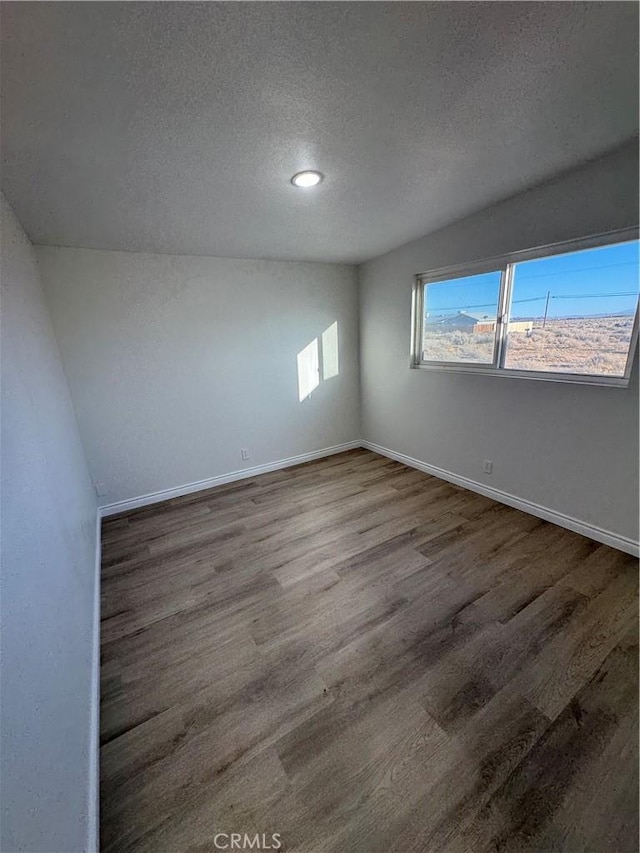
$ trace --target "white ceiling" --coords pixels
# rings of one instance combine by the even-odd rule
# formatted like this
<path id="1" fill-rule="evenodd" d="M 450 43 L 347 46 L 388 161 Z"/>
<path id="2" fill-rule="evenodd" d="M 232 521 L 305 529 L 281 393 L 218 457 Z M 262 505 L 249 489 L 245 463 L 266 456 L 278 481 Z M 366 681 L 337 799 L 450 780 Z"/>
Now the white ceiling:
<path id="1" fill-rule="evenodd" d="M 2 2 L 2 186 L 33 242 L 110 249 L 248 257 L 359 262 L 442 226 L 620 144 L 637 133 L 638 6 L 634 3 L 403 3 L 20 3 Z M 308 168 L 321 169 L 327 179 L 314 190 L 297 190 L 288 182 L 293 172 Z"/>

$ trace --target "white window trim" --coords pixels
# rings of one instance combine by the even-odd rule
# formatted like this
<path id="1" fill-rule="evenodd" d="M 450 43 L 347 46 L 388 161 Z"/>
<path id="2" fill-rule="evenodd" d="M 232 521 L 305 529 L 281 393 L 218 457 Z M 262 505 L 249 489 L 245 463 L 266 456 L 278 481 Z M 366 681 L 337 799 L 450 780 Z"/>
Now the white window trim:
<path id="1" fill-rule="evenodd" d="M 640 305 L 636 310 L 624 377 L 538 371 L 528 371 L 511 369 L 504 367 L 506 332 L 508 325 L 514 265 L 525 261 L 626 242 L 639 239 L 639 228 L 633 227 L 577 239 L 532 248 L 478 261 L 444 267 L 415 275 L 412 294 L 411 327 L 411 354 L 410 367 L 430 371 L 461 373 L 495 376 L 511 379 L 523 379 L 616 387 L 628 387 L 638 340 Z M 424 312 L 424 285 L 456 278 L 501 271 L 501 279 L 493 364 L 475 364 L 467 363 L 426 361 L 422 359 L 422 351 Z"/>

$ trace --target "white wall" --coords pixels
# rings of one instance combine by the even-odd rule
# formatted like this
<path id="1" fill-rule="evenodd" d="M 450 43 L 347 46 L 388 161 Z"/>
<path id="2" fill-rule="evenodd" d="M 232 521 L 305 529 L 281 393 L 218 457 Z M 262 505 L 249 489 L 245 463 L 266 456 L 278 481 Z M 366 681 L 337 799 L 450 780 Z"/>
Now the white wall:
<path id="1" fill-rule="evenodd" d="M 360 323 L 363 438 L 369 441 L 636 541 L 638 537 L 638 355 L 630 388 L 622 389 L 543 382 L 522 379 L 409 370 L 411 288 L 414 274 L 434 268 L 638 224 L 637 145 L 628 145 L 607 157 L 368 262 L 360 268 Z M 485 457 L 495 462 L 492 476 L 483 475 L 481 465 Z"/>
<path id="2" fill-rule="evenodd" d="M 1 490 L 2 578 L 2 718 L 1 849 L 7 853 L 14 851 L 85 851 L 90 833 L 90 739 L 96 527 L 96 504 L 56 343 L 44 299 L 32 246 L 3 197 L 1 226 L 2 330 Z"/>
<path id="3" fill-rule="evenodd" d="M 354 266 L 258 261 L 35 247 L 93 479 L 106 485 L 107 493 L 99 502 L 108 504 L 359 439 L 359 409 L 357 279 Z M 309 400 L 298 401 L 297 354 L 337 320 L 341 358 L 338 376 L 321 383 Z M 249 461 L 241 461 L 240 448 L 250 450 Z"/>

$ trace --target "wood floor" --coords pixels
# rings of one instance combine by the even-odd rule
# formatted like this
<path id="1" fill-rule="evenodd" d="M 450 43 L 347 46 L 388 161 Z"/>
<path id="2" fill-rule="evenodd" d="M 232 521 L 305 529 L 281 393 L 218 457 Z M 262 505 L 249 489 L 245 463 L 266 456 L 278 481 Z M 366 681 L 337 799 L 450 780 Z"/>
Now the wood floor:
<path id="1" fill-rule="evenodd" d="M 219 849 L 275 849 L 277 832 L 283 851 L 359 853 L 578 851 L 629 853 L 638 849 L 638 566 L 632 557 L 364 450 L 357 450 L 104 520 L 102 589 L 101 842 L 104 851 L 215 851 Z"/>

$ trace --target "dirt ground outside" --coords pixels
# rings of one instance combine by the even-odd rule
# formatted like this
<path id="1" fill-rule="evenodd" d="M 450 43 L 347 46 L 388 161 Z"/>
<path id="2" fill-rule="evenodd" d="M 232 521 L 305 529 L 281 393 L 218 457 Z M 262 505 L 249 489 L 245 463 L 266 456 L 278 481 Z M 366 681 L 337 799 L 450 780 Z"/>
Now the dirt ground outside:
<path id="1" fill-rule="evenodd" d="M 508 336 L 505 363 L 505 368 L 521 370 L 538 370 L 612 376 L 622 376 L 625 369 L 629 344 L 633 328 L 633 316 L 547 319 L 544 329 L 541 320 L 533 320 L 533 329 L 530 335 L 525 332 L 511 332 Z M 443 330 L 426 327 L 424 339 L 424 360 L 460 362 L 487 363 L 492 362 L 494 334 L 479 334 L 458 330 Z"/>

